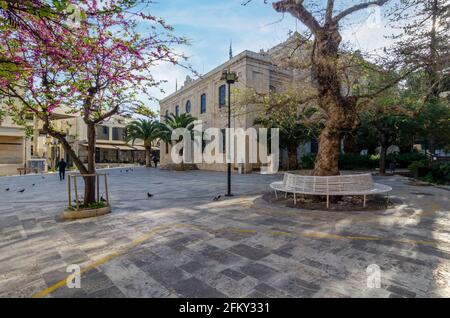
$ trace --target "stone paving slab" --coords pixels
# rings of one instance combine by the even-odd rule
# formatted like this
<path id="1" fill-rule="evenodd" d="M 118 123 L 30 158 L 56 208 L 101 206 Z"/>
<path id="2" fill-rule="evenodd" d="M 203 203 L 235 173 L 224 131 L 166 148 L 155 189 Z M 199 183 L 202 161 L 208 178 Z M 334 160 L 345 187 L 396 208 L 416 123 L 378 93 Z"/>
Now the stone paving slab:
<path id="1" fill-rule="evenodd" d="M 116 169 L 108 170 L 113 213 L 93 219 L 64 222 L 59 217 L 66 204 L 67 183 L 58 181 L 58 175 L 0 177 L 0 297 L 262 297 L 450 297 L 450 212 L 449 191 L 443 188 L 410 186 L 406 178 L 398 176 L 377 177 L 377 182 L 392 185 L 395 205 L 386 210 L 366 212 L 324 211 L 308 211 L 271 205 L 261 199 L 271 181 L 282 179 L 282 175 L 233 175 L 233 198 L 211 201 L 214 196 L 225 193 L 225 173 L 200 171 L 178 172 L 144 168 L 137 168 L 126 173 Z M 67 265 L 78 264 L 83 270 L 80 289 L 68 289 L 64 283 L 68 275 Z M 381 288 L 369 288 L 367 267 L 374 264 L 381 269 Z M 147 199 L 146 192 L 154 194 L 153 198 Z"/>

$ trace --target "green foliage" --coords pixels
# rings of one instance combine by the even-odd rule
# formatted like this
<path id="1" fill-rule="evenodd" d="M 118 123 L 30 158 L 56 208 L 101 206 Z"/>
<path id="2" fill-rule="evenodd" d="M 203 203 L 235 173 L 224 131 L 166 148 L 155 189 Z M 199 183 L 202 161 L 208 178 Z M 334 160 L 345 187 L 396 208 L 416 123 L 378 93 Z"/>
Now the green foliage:
<path id="1" fill-rule="evenodd" d="M 397 167 L 400 168 L 407 168 L 414 162 L 420 161 L 427 160 L 427 158 L 425 154 L 417 152 L 410 152 L 412 153 L 391 154 L 387 155 L 387 162 L 391 162 L 395 161 L 397 163 Z"/>
<path id="2" fill-rule="evenodd" d="M 179 128 L 185 128 L 192 131 L 194 127 L 194 121 L 198 120 L 189 113 L 185 113 L 177 115 L 171 113 L 169 116 L 165 117 L 165 120 L 163 124 L 163 131 L 161 135 L 161 138 L 164 142 L 169 143 L 171 142 L 172 131 Z M 178 141 L 181 141 L 182 136 L 180 136 Z"/>
<path id="3" fill-rule="evenodd" d="M 125 133 L 125 140 L 127 143 L 131 142 L 134 144 L 135 140 L 138 139 L 143 140 L 145 146 L 150 146 L 156 140 L 160 138 L 164 131 L 164 125 L 154 120 L 148 120 L 140 119 L 130 123 L 130 124 L 126 126 Z"/>
<path id="4" fill-rule="evenodd" d="M 315 160 L 316 156 L 315 154 L 310 154 L 303 156 L 301 159 L 301 168 L 304 169 L 313 169 L 314 167 Z"/>
<path id="5" fill-rule="evenodd" d="M 437 162 L 432 164 L 430 168 L 430 172 L 423 178 L 423 180 L 428 182 L 440 184 L 449 184 L 450 182 L 450 162 Z"/>
<path id="6" fill-rule="evenodd" d="M 379 163 L 379 156 L 371 155 L 346 154 L 345 154 L 341 154 L 339 158 L 339 168 L 344 170 L 365 169 L 373 169 L 377 167 Z M 302 169 L 313 169 L 316 155 L 314 154 L 310 154 L 302 157 Z"/>
<path id="7" fill-rule="evenodd" d="M 418 169 L 419 168 L 424 168 L 428 166 L 428 160 L 426 159 L 422 159 L 424 160 L 414 161 L 408 166 L 408 168 L 410 171 L 414 171 Z"/>
<path id="8" fill-rule="evenodd" d="M 132 112 L 134 112 L 136 114 L 147 117 L 151 119 L 155 119 L 158 115 L 159 114 L 155 111 L 144 105 L 138 105 L 133 108 L 132 107 Z"/>
<path id="9" fill-rule="evenodd" d="M 81 204 L 80 202 L 78 209 L 79 210 L 87 210 L 100 209 L 106 207 L 108 207 L 107 206 L 106 202 L 94 202 L 87 205 Z M 77 210 L 76 206 L 71 206 L 73 207 L 68 207 L 69 210 Z"/>
<path id="10" fill-rule="evenodd" d="M 4 119 L 6 115 L 6 111 L 5 110 L 0 108 L 0 122 Z"/>
<path id="11" fill-rule="evenodd" d="M 339 158 L 339 168 L 344 170 L 361 169 L 373 169 L 377 167 L 379 163 L 379 156 L 371 155 L 346 154 L 341 154 Z"/>
<path id="12" fill-rule="evenodd" d="M 341 154 L 339 158 L 339 168 L 344 170 L 365 169 L 374 169 L 378 167 L 379 163 L 379 155 L 369 155 L 347 154 Z M 397 167 L 405 168 L 412 164 L 413 162 L 417 162 L 421 160 L 426 160 L 426 156 L 420 153 L 406 153 L 402 154 L 394 154 L 388 155 L 387 160 L 388 162 L 397 161 Z M 301 164 L 303 169 L 312 169 L 314 165 L 316 154 L 309 154 L 301 158 Z"/>

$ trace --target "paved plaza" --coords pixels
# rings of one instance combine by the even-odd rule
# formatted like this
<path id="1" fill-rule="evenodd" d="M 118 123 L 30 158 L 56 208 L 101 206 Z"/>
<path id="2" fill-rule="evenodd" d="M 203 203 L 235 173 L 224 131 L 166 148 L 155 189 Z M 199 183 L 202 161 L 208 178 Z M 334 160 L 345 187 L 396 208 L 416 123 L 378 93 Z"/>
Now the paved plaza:
<path id="1" fill-rule="evenodd" d="M 113 213 L 97 218 L 65 222 L 59 216 L 67 203 L 67 182 L 60 182 L 57 175 L 9 177 L 0 177 L 0 297 L 334 297 L 450 297 L 450 192 L 442 188 L 413 186 L 402 176 L 376 177 L 376 181 L 393 186 L 392 199 L 394 205 L 383 211 L 348 212 L 334 211 L 308 211 L 272 205 L 261 199 L 271 181 L 282 179 L 282 175 L 233 175 L 233 191 L 237 196 L 213 201 L 214 196 L 225 193 L 226 174 L 217 172 L 196 171 L 180 172 L 138 168 L 132 171 L 108 170 Z M 81 265 L 81 289 L 66 287 L 67 267 L 72 264 Z M 380 269 L 381 285 L 376 287 L 376 268 Z M 148 200 L 147 191 L 155 195 Z"/>

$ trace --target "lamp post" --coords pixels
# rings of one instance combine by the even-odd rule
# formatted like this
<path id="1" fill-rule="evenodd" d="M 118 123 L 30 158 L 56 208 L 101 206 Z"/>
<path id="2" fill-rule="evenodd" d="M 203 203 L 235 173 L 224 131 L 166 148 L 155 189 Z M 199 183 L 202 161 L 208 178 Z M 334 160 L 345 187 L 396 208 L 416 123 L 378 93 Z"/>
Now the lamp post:
<path id="1" fill-rule="evenodd" d="M 231 84 L 233 84 L 238 80 L 238 76 L 235 72 L 231 72 L 228 68 L 228 70 L 223 70 L 221 80 L 225 80 L 228 85 L 228 125 L 227 123 L 228 130 L 228 134 L 230 133 L 231 123 Z M 231 145 L 230 138 L 232 136 L 228 136 L 227 151 L 228 162 L 227 167 L 227 192 L 225 196 L 230 197 L 234 195 L 231 192 L 231 158 L 229 157 L 231 153 L 231 148 L 230 150 Z"/>

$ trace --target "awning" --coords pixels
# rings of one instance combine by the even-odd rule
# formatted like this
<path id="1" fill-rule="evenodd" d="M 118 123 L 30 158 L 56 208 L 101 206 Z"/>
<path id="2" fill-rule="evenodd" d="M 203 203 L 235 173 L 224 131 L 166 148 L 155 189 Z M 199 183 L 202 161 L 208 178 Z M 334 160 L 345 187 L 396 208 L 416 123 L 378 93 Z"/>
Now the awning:
<path id="1" fill-rule="evenodd" d="M 134 148 L 129 146 L 123 145 L 115 145 L 113 146 L 117 149 L 126 151 L 135 150 Z"/>
<path id="2" fill-rule="evenodd" d="M 116 150 L 115 146 L 106 144 L 96 144 L 96 148 L 105 149 L 109 149 Z"/>
<path id="3" fill-rule="evenodd" d="M 96 144 L 96 148 L 104 149 L 117 150 L 117 148 L 115 148 L 115 146 L 107 144 Z M 79 145 L 82 145 L 80 146 L 88 147 L 88 144 L 84 143 Z"/>
<path id="4" fill-rule="evenodd" d="M 136 150 L 141 151 L 145 151 L 145 147 L 143 146 L 133 145 L 135 146 L 122 145 L 102 144 L 97 143 L 96 146 L 96 148 L 105 149 L 117 150 L 130 151 L 134 151 Z M 157 147 L 152 147 L 152 150 L 159 150 L 159 148 Z M 86 147 L 89 146 L 85 143 L 79 145 Z"/>

